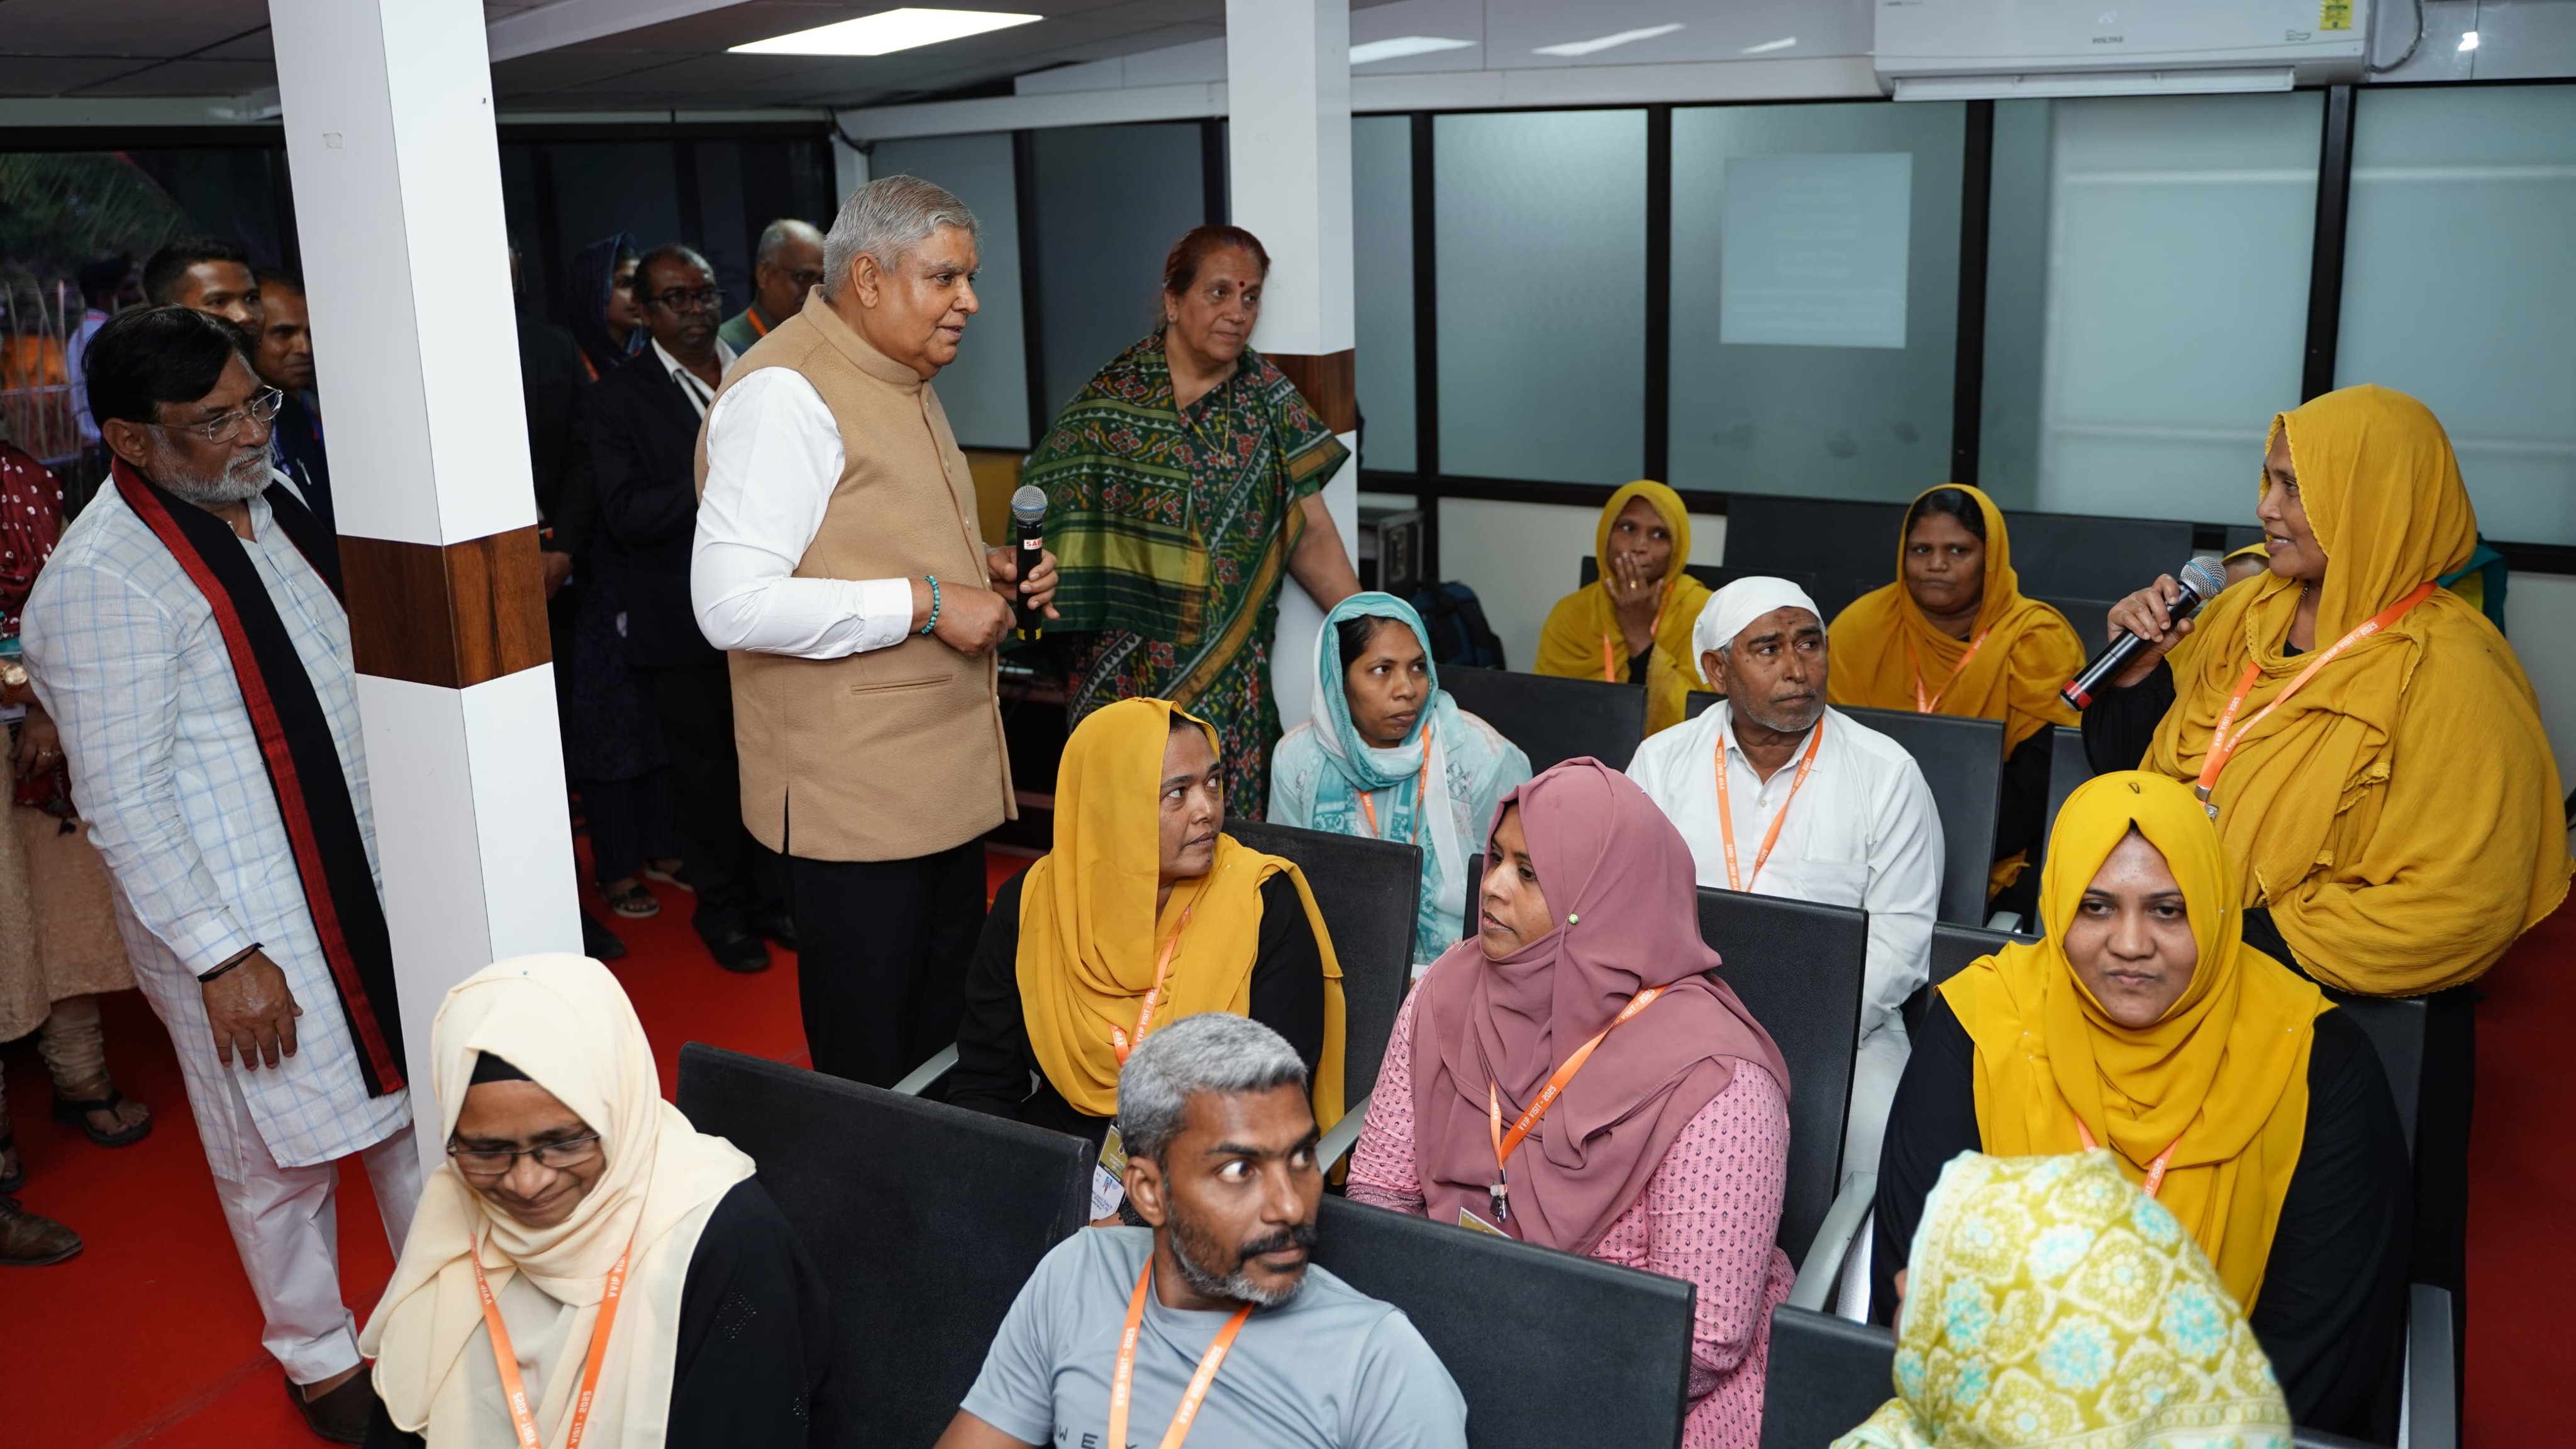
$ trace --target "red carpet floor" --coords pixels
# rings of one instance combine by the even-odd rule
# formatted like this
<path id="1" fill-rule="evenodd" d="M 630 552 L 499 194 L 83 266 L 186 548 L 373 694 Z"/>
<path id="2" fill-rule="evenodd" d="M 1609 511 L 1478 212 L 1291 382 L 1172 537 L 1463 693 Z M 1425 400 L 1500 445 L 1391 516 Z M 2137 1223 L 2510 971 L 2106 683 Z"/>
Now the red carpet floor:
<path id="1" fill-rule="evenodd" d="M 109 1055 L 123 1089 L 153 1106 L 158 1127 L 143 1144 L 101 1151 L 47 1117 L 43 1068 L 27 1042 L 5 1050 L 18 1139 L 31 1176 L 21 1200 L 83 1233 L 88 1250 L 55 1268 L 0 1270 L 0 1444 L 12 1449 L 181 1449 L 316 1445 L 281 1392 L 281 1375 L 258 1345 L 259 1317 L 219 1213 L 166 1034 L 138 996 L 126 992 L 108 1002 Z M 2473 1148 L 2468 1444 L 2475 1449 L 2524 1444 L 2555 1408 L 2567 1358 L 2557 1309 L 2576 1295 L 2576 1165 L 2549 1124 L 2576 1084 L 2576 1057 L 2565 1049 L 2576 1014 L 2576 913 L 2563 912 L 2530 934 L 2489 977 L 2480 1016 L 2478 1108 Z M 744 978 L 715 968 L 688 929 L 688 896 L 662 886 L 663 914 L 646 922 L 615 922 L 631 953 L 616 965 L 654 1042 L 667 1091 L 682 1042 L 700 1040 L 783 1060 L 803 1060 L 792 954 L 778 951 L 771 971 Z M 364 1319 L 392 1266 L 363 1173 L 350 1166 L 340 1197 L 345 1298 Z M 1023 862 L 995 858 L 996 882 Z"/>

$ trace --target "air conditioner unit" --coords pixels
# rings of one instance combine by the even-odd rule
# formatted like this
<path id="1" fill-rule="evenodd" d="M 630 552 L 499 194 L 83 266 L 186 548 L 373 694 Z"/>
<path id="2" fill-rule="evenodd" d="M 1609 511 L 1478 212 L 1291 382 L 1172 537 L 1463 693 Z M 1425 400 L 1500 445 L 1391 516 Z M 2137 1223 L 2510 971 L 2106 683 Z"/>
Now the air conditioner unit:
<path id="1" fill-rule="evenodd" d="M 1875 65 L 1882 84 L 1899 100 L 1961 99 L 2261 91 L 2359 80 L 2366 64 L 2371 0 L 1875 0 Z"/>

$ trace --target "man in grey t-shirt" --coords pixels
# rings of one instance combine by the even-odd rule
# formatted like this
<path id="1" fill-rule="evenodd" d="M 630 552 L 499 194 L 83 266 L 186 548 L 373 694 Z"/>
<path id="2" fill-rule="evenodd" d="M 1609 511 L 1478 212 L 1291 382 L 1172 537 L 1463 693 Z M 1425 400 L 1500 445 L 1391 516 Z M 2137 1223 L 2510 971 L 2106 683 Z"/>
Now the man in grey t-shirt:
<path id="1" fill-rule="evenodd" d="M 1187 1018 L 1147 1037 L 1121 1068 L 1119 1109 L 1128 1202 L 1151 1227 L 1085 1229 L 1046 1256 L 1009 1311 L 976 1381 L 937 1449 L 1120 1449 L 1161 1444 L 1195 1382 L 1205 1392 L 1190 1426 L 1200 1444 L 1285 1446 L 1289 1449 L 1465 1449 L 1465 1404 L 1448 1373 L 1401 1311 L 1364 1295 L 1309 1262 L 1322 1186 L 1303 1067 L 1290 1045 L 1266 1025 L 1211 1012 Z M 1123 1335 L 1131 1313 L 1139 1315 L 1124 1445 L 1109 1445 L 1113 1383 L 1121 1375 Z M 1210 1372 L 1211 1349 L 1223 1337 L 1232 1341 Z"/>

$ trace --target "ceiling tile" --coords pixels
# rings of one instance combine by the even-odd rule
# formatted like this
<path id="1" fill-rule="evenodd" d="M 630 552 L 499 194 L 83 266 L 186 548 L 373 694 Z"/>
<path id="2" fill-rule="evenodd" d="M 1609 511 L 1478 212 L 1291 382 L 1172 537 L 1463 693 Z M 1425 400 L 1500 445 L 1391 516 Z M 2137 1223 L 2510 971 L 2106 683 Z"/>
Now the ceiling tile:
<path id="1" fill-rule="evenodd" d="M 265 0 L 0 0 L 0 54 L 35 55 L 133 55 L 167 57 L 184 55 L 263 27 L 269 22 Z"/>
<path id="2" fill-rule="evenodd" d="M 194 54 L 193 58 L 206 59 L 249 59 L 270 60 L 274 58 L 273 32 L 264 27 L 257 31 L 205 49 Z"/>
<path id="3" fill-rule="evenodd" d="M 116 78 L 81 88 L 78 93 L 85 96 L 208 96 L 239 95 L 277 84 L 273 64 L 261 61 L 176 60 L 144 68 Z"/>
<path id="4" fill-rule="evenodd" d="M 15 97 L 52 96 L 154 64 L 130 58 L 97 58 L 0 56 L 0 95 Z"/>

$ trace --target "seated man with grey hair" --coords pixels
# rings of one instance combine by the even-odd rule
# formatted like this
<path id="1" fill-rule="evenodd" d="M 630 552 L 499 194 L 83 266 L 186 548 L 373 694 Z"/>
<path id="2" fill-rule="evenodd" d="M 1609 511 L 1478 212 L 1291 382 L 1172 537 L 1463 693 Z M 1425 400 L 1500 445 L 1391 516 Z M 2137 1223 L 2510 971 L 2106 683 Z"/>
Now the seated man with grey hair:
<path id="1" fill-rule="evenodd" d="M 743 311 L 722 322 L 719 338 L 738 353 L 745 352 L 803 305 L 806 295 L 823 280 L 825 236 L 810 223 L 795 218 L 779 218 L 766 225 L 759 237 L 755 255 L 753 300 Z"/>
<path id="2" fill-rule="evenodd" d="M 1051 555 L 1020 579 L 1014 550 L 982 544 L 973 480 L 929 380 L 953 360 L 976 310 L 977 220 L 952 193 L 913 176 L 886 176 L 852 192 L 824 240 L 822 283 L 727 372 L 700 436 L 690 587 L 696 623 L 708 642 L 729 652 L 744 823 L 758 842 L 781 854 L 798 949 L 801 1015 L 815 1070 L 885 1087 L 955 1038 L 965 972 L 985 911 L 982 834 L 1014 812 L 992 653 L 1013 621 L 1013 593 L 1043 609 L 1055 590 Z"/>
<path id="3" fill-rule="evenodd" d="M 1250 1018 L 1203 1012 L 1149 1035 L 1124 1062 L 1118 1085 L 1128 1204 L 1150 1225 L 1079 1231 L 1044 1258 L 1005 1318 L 977 1380 L 937 1449 L 1026 1449 L 1030 1446 L 1168 1444 L 1204 1420 L 1201 1444 L 1286 1446 L 1301 1449 L 1464 1449 L 1465 1404 L 1449 1374 L 1401 1311 L 1362 1294 L 1310 1262 L 1323 1183 L 1303 1064 L 1284 1037 Z"/>

